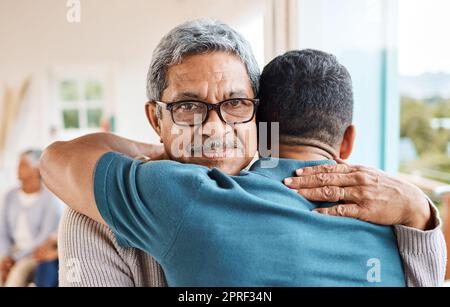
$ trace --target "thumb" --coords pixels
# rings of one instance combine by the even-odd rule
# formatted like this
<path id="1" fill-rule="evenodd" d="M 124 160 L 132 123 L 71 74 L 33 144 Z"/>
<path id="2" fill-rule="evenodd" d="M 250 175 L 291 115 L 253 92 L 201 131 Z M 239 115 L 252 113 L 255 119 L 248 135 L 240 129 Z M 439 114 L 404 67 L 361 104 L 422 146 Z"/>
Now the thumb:
<path id="1" fill-rule="evenodd" d="M 335 216 L 346 217 L 358 219 L 361 219 L 362 208 L 356 204 L 340 204 L 335 206 L 326 208 L 319 208 L 314 210 L 315 212 L 326 215 Z"/>

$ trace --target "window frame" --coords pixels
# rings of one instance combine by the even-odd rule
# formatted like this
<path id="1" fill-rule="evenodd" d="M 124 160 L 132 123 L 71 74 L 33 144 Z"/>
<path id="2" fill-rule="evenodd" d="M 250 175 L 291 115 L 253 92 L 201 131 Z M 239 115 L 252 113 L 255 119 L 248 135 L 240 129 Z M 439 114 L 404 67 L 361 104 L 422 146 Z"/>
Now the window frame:
<path id="1" fill-rule="evenodd" d="M 59 67 L 50 69 L 50 84 L 52 96 L 52 101 L 53 109 L 51 117 L 51 123 L 50 127 L 56 128 L 58 134 L 58 138 L 63 139 L 72 139 L 82 135 L 94 133 L 102 131 L 102 120 L 109 117 L 111 106 L 111 100 L 110 93 L 113 89 L 111 87 L 111 80 L 114 75 L 105 67 L 93 67 L 89 65 L 80 65 L 76 67 Z M 61 99 L 60 86 L 63 81 L 73 81 L 77 82 L 78 88 L 78 99 L 73 101 L 65 101 Z M 102 85 L 102 98 L 99 100 L 86 100 L 86 84 L 91 81 L 98 82 Z M 65 128 L 64 118 L 63 114 L 64 110 L 77 110 L 79 113 L 79 128 Z M 101 110 L 102 114 L 99 127 L 89 127 L 88 110 Z"/>

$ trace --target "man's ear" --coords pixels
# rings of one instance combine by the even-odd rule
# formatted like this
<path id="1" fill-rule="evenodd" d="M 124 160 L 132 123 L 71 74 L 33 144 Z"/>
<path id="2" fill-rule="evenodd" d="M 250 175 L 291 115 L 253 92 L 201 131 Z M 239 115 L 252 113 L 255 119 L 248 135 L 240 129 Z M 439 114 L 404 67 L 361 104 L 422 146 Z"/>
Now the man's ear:
<path id="1" fill-rule="evenodd" d="M 343 140 L 340 149 L 340 159 L 341 159 L 345 160 L 349 158 L 352 152 L 356 135 L 356 128 L 354 125 L 350 125 L 346 130 L 344 134 Z"/>
<path id="2" fill-rule="evenodd" d="M 161 134 L 160 119 L 160 114 L 158 114 L 158 112 L 157 107 L 155 102 L 148 102 L 145 106 L 146 115 L 150 123 L 153 128 L 157 133 L 160 137 Z"/>

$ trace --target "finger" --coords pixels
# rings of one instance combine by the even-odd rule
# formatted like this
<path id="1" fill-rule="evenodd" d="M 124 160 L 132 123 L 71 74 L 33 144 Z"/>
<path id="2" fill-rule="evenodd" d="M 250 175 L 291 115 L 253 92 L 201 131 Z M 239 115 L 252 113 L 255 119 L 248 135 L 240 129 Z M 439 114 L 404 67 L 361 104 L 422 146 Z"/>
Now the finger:
<path id="1" fill-rule="evenodd" d="M 373 176 L 369 173 L 357 172 L 347 174 L 325 173 L 296 177 L 287 178 L 283 181 L 288 187 L 292 189 L 311 188 L 315 188 L 327 186 L 336 186 L 345 187 L 352 186 L 365 185 L 369 183 Z"/>
<path id="2" fill-rule="evenodd" d="M 361 197 L 360 189 L 357 187 L 345 187 L 345 188 L 333 186 L 325 186 L 327 187 L 315 188 L 299 189 L 298 194 L 302 196 L 311 201 L 330 202 L 334 202 L 345 201 L 355 203 L 359 203 Z"/>
<path id="3" fill-rule="evenodd" d="M 359 206 L 356 204 L 342 204 L 327 208 L 319 208 L 314 210 L 315 212 L 320 213 L 326 215 L 344 217 L 354 218 L 357 219 L 361 219 L 362 215 L 362 213 L 364 209 Z"/>
<path id="4" fill-rule="evenodd" d="M 346 164 L 325 164 L 321 165 L 303 168 L 297 170 L 296 173 L 299 176 L 312 175 L 322 173 L 342 173 L 344 174 L 354 172 L 360 170 L 360 166 L 354 166 Z"/>

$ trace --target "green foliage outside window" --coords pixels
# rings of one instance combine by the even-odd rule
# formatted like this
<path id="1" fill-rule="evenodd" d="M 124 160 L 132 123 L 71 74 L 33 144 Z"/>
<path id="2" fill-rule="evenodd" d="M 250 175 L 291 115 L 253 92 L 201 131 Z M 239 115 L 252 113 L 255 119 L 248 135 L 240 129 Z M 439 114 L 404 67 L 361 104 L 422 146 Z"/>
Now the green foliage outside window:
<path id="1" fill-rule="evenodd" d="M 443 127 L 432 127 L 432 123 L 433 119 L 446 118 L 450 118 L 450 100 L 435 98 L 428 100 L 422 100 L 406 97 L 402 97 L 401 102 L 401 137 L 410 139 L 415 146 L 418 156 L 417 160 L 402 163 L 401 167 L 401 171 L 408 172 L 420 171 L 423 176 L 440 181 L 450 183 L 450 157 L 448 152 L 450 144 L 450 129 Z"/>

